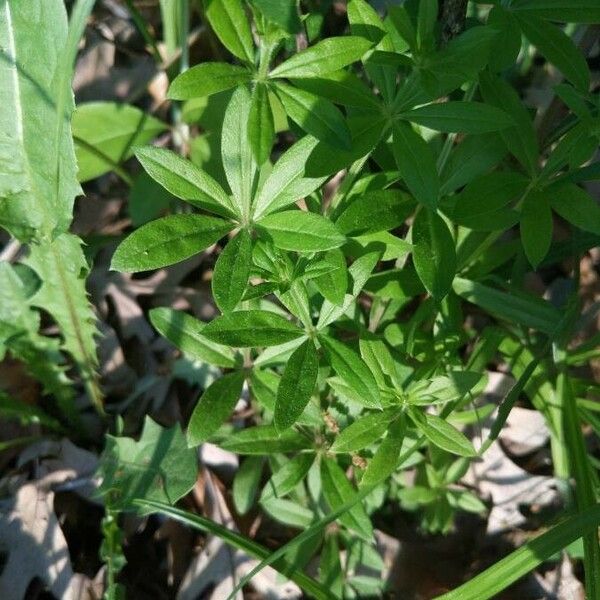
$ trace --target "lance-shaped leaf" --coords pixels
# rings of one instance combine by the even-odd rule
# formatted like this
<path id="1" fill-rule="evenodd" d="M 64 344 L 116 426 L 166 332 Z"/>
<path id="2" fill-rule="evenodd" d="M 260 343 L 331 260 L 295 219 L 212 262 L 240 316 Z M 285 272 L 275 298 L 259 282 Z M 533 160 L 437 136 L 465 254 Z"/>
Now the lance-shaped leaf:
<path id="1" fill-rule="evenodd" d="M 203 209 L 225 216 L 238 216 L 229 198 L 223 189 L 213 178 L 190 161 L 167 149 L 149 146 L 136 149 L 135 154 L 145 170 L 152 178 L 173 195 Z"/>
<path id="2" fill-rule="evenodd" d="M 292 34 L 299 33 L 301 29 L 301 23 L 298 11 L 297 0 L 253 0 L 253 3 L 259 10 L 265 18 L 278 26 L 286 32 Z"/>
<path id="3" fill-rule="evenodd" d="M 164 307 L 159 307 L 149 311 L 149 317 L 152 324 L 160 333 L 184 353 L 198 360 L 217 366 L 225 368 L 232 368 L 236 366 L 235 354 L 229 347 L 215 343 L 203 335 L 202 331 L 206 324 L 185 312 Z"/>
<path id="4" fill-rule="evenodd" d="M 391 230 L 401 225 L 411 214 L 415 207 L 415 202 L 411 196 L 400 190 L 390 189 L 369 191 L 360 195 L 346 207 L 336 220 L 336 226 L 342 233 L 353 236 L 381 231 Z"/>
<path id="5" fill-rule="evenodd" d="M 548 190 L 548 194 L 553 210 L 568 222 L 583 230 L 600 235 L 600 207 L 597 202 L 583 189 L 573 184 L 563 184 Z"/>
<path id="6" fill-rule="evenodd" d="M 248 281 L 252 259 L 252 242 L 248 231 L 243 229 L 233 239 L 229 241 L 217 260 L 212 279 L 212 290 L 215 301 L 220 309 L 224 312 L 232 311 L 243 297 Z"/>
<path id="7" fill-rule="evenodd" d="M 311 136 L 305 136 L 289 148 L 278 160 L 262 186 L 255 201 L 254 210 L 255 219 L 259 219 L 264 214 L 278 210 L 287 206 L 308 195 L 320 186 L 327 177 L 305 177 L 306 162 L 317 145 L 318 140 Z"/>
<path id="8" fill-rule="evenodd" d="M 175 100 L 188 100 L 193 98 L 209 96 L 246 83 L 251 80 L 252 74 L 248 69 L 227 63 L 215 62 L 206 62 L 195 66 L 182 73 L 173 80 L 168 91 L 168 98 Z"/>
<path id="9" fill-rule="evenodd" d="M 317 214 L 304 211 L 294 210 L 269 214 L 258 221 L 257 226 L 269 236 L 277 247 L 281 249 L 307 253 L 330 250 L 339 247 L 345 242 L 345 238 L 330 220 Z"/>
<path id="10" fill-rule="evenodd" d="M 294 55 L 278 66 L 269 73 L 270 77 L 301 78 L 317 77 L 340 69 L 360 59 L 373 44 L 365 38 L 357 36 L 344 36 L 324 39 L 316 44 Z"/>
<path id="11" fill-rule="evenodd" d="M 241 0 L 204 0 L 204 13 L 216 35 L 227 49 L 234 55 L 245 62 L 252 64 L 254 56 L 254 47 L 251 30 Z"/>
<path id="12" fill-rule="evenodd" d="M 331 452 L 343 453 L 359 451 L 364 449 L 382 438 L 392 421 L 399 416 L 400 412 L 399 408 L 393 408 L 381 412 L 371 413 L 360 417 L 353 423 L 342 431 L 336 438 L 331 448 Z"/>
<path id="13" fill-rule="evenodd" d="M 269 311 L 253 310 L 246 310 L 229 313 L 218 317 L 207 324 L 203 331 L 204 335 L 215 342 L 236 347 L 275 346 L 292 340 L 304 335 L 303 331 L 280 315 Z"/>
<path id="14" fill-rule="evenodd" d="M 536 172 L 539 151 L 536 134 L 529 114 L 516 91 L 504 80 L 487 71 L 481 74 L 479 84 L 482 95 L 486 103 L 497 107 L 509 114 L 516 125 L 503 129 L 499 132 L 508 149 L 527 170 L 531 175 Z"/>
<path id="15" fill-rule="evenodd" d="M 454 454 L 467 457 L 476 456 L 476 451 L 471 443 L 462 432 L 461 432 L 439 416 L 427 413 L 419 413 L 417 410 L 409 412 L 411 418 L 420 431 L 435 445 Z"/>
<path id="16" fill-rule="evenodd" d="M 540 298 L 527 294 L 507 293 L 477 282 L 455 277 L 453 288 L 456 293 L 468 301 L 477 305 L 487 311 L 511 322 L 537 329 L 549 335 L 554 333 L 561 319 L 561 313 L 550 303 Z"/>
<path id="17" fill-rule="evenodd" d="M 261 501 L 267 500 L 274 497 L 280 497 L 284 496 L 293 490 L 300 481 L 305 477 L 313 463 L 315 458 L 314 454 L 304 453 L 306 454 L 299 454 L 276 471 L 266 485 L 261 496 Z"/>
<path id="18" fill-rule="evenodd" d="M 514 124 L 509 115 L 497 107 L 477 102 L 454 101 L 439 103 L 434 103 L 411 110 L 401 114 L 402 117 L 410 121 L 437 131 L 446 132 L 460 132 L 472 134 L 478 134 L 501 130 Z"/>
<path id="19" fill-rule="evenodd" d="M 352 34 L 364 37 L 377 44 L 376 48 L 385 52 L 394 52 L 394 46 L 376 10 L 365 0 L 352 0 L 348 3 L 347 10 Z M 396 68 L 377 65 L 366 64 L 365 68 L 370 78 L 388 102 L 392 99 L 396 83 Z"/>
<path id="20" fill-rule="evenodd" d="M 187 440 L 188 446 L 196 446 L 205 441 L 218 430 L 231 414 L 240 397 L 244 381 L 244 371 L 227 374 L 213 382 L 204 392 L 198 401 L 190 419 L 187 432 Z"/>
<path id="21" fill-rule="evenodd" d="M 444 209 L 454 222 L 478 231 L 501 229 L 512 224 L 517 221 L 507 223 L 503 215 L 508 214 L 517 215 L 516 211 L 501 212 L 508 204 L 521 196 L 526 189 L 529 179 L 516 172 L 493 172 L 474 179 L 457 195 L 453 196 L 451 206 L 449 210 Z"/>
<path id="22" fill-rule="evenodd" d="M 344 344 L 334 339 L 320 334 L 319 339 L 325 350 L 329 362 L 336 373 L 354 392 L 354 398 L 359 399 L 364 406 L 370 408 L 381 408 L 381 403 L 379 390 L 375 379 L 370 370 L 358 354 Z"/>
<path id="23" fill-rule="evenodd" d="M 515 12 L 519 16 L 524 15 L 535 17 L 540 17 L 552 21 L 556 21 L 566 23 L 583 23 L 596 24 L 600 22 L 600 7 L 596 0 L 513 0 L 510 5 L 510 10 Z"/>
<path id="24" fill-rule="evenodd" d="M 290 427 L 299 419 L 310 399 L 316 383 L 318 372 L 318 357 L 316 349 L 312 340 L 307 340 L 294 351 L 287 363 L 278 388 L 274 416 L 274 422 L 278 432 Z"/>
<path id="25" fill-rule="evenodd" d="M 319 96 L 326 98 L 335 104 L 364 109 L 368 111 L 379 111 L 380 105 L 378 99 L 358 76 L 346 70 L 339 70 L 328 74 L 323 77 L 299 78 L 291 78 L 295 86 Z"/>
<path id="26" fill-rule="evenodd" d="M 220 445 L 224 449 L 240 454 L 255 455 L 268 455 L 274 453 L 282 453 L 293 452 L 308 449 L 311 444 L 308 438 L 292 430 L 288 430 L 279 434 L 273 425 L 265 425 L 245 429 L 228 436 Z"/>
<path id="27" fill-rule="evenodd" d="M 278 81 L 275 88 L 278 96 L 288 116 L 301 128 L 318 139 L 347 150 L 351 150 L 351 134 L 341 112 L 330 102 L 311 93 Z"/>
<path id="28" fill-rule="evenodd" d="M 520 226 L 521 239 L 525 253 L 531 265 L 536 268 L 546 255 L 551 245 L 553 226 L 552 213 L 547 191 L 537 192 L 529 192 L 525 198 L 521 209 Z"/>
<path id="29" fill-rule="evenodd" d="M 190 257 L 213 244 L 233 229 L 234 224 L 219 218 L 193 214 L 178 214 L 161 218 L 146 224 L 133 232 L 119 245 L 112 258 L 111 269 L 126 272 L 136 272 L 160 268 L 179 262 Z"/>
<path id="30" fill-rule="evenodd" d="M 247 513 L 252 507 L 256 498 L 256 494 L 262 478 L 264 458 L 259 456 L 248 456 L 241 464 L 234 477 L 232 488 L 232 493 L 234 504 L 238 514 L 243 515 Z"/>
<path id="31" fill-rule="evenodd" d="M 257 83 L 253 90 L 248 122 L 248 140 L 252 149 L 255 159 L 258 165 L 262 165 L 269 157 L 271 152 L 275 132 L 273 115 L 268 95 L 268 90 L 265 84 L 261 83 Z"/>
<path id="32" fill-rule="evenodd" d="M 416 133 L 407 123 L 396 123 L 393 129 L 393 151 L 395 160 L 403 180 L 416 199 L 425 206 L 434 209 L 437 205 L 440 187 L 440 183 L 435 160 L 432 150 L 421 136 Z"/>
<path id="33" fill-rule="evenodd" d="M 580 91 L 587 93 L 590 81 L 590 73 L 584 56 L 568 35 L 556 26 L 541 19 L 527 17 L 516 12 L 517 20 L 524 34 L 546 59 L 561 71 Z"/>
<path id="34" fill-rule="evenodd" d="M 320 293 L 331 303 L 339 306 L 343 304 L 348 286 L 348 270 L 345 257 L 341 250 L 335 249 L 326 253 L 321 260 L 321 265 L 330 269 L 325 273 L 316 277 L 313 281 Z"/>
<path id="35" fill-rule="evenodd" d="M 240 87 L 234 92 L 228 105 L 223 119 L 221 145 L 221 158 L 227 181 L 233 194 L 233 199 L 239 213 L 245 216 L 249 215 L 253 189 L 257 172 L 257 165 L 248 141 L 248 125 L 251 108 L 251 95 L 247 87 Z"/>
<path id="36" fill-rule="evenodd" d="M 32 0 L 25 3 L 4 1 L 0 5 L 0 128 L 0 225 L 21 240 L 42 239 L 67 230 L 71 221 L 74 198 L 81 192 L 76 176 L 77 170 L 69 121 L 74 105 L 72 95 L 67 97 L 67 89 L 57 89 L 57 84 L 69 85 L 70 75 L 65 81 L 65 75 L 71 72 L 71 66 L 63 64 L 69 53 L 64 51 L 67 45 L 67 15 L 64 3 Z M 60 106 L 61 118 L 56 118 Z"/>
<path id="37" fill-rule="evenodd" d="M 434 212 L 423 208 L 416 216 L 412 226 L 413 260 L 419 278 L 429 293 L 437 300 L 441 300 L 450 291 L 456 271 L 456 254 L 454 241 L 445 221 Z"/>
<path id="38" fill-rule="evenodd" d="M 327 503 L 331 508 L 334 511 L 349 502 L 357 493 L 336 461 L 323 457 L 321 464 L 321 477 L 323 494 Z M 372 525 L 368 517 L 362 504 L 358 502 L 347 511 L 339 516 L 338 520 L 345 526 L 357 533 L 362 538 L 370 542 L 373 534 Z"/>

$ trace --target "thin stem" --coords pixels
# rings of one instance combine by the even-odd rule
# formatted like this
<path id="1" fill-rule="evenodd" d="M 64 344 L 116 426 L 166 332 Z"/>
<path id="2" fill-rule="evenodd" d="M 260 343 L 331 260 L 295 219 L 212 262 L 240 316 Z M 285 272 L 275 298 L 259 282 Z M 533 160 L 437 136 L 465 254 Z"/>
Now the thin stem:
<path id="1" fill-rule="evenodd" d="M 162 64 L 163 60 L 156 41 L 150 32 L 143 17 L 135 6 L 132 0 L 125 0 L 128 9 L 131 15 L 131 17 L 138 30 L 151 50 L 153 57 L 158 64 Z"/>

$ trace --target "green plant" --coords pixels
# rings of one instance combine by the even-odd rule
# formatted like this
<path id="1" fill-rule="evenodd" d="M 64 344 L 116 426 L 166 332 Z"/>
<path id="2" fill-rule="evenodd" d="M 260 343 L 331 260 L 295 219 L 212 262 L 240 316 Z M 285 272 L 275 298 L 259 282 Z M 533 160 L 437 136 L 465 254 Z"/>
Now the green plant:
<path id="1" fill-rule="evenodd" d="M 116 597 L 115 577 L 123 564 L 116 515 L 123 510 L 159 511 L 213 534 L 262 561 L 237 587 L 269 563 L 317 598 L 380 596 L 385 585 L 379 578 L 353 575 L 359 564 L 380 571 L 382 561 L 373 550 L 373 515 L 389 501 L 418 514 L 422 528 L 431 533 L 448 533 L 459 510 L 483 514 L 487 506 L 461 482 L 470 465 L 498 436 L 517 400 L 527 399 L 549 424 L 554 472 L 563 481 L 569 517 L 445 598 L 489 598 L 579 537 L 583 537 L 587 597 L 600 598 L 600 562 L 597 464 L 586 448 L 582 426 L 598 431 L 597 407 L 587 396 L 589 383 L 575 376 L 572 368 L 596 356 L 597 339 L 577 346 L 579 333 L 598 308 L 581 308 L 579 268 L 572 269 L 566 290 L 557 302 L 534 295 L 525 284 L 527 274 L 579 256 L 600 242 L 600 206 L 580 184 L 598 178 L 598 162 L 592 162 L 600 136 L 600 95 L 590 92 L 590 71 L 572 33 L 600 20 L 597 0 L 516 0 L 469 4 L 468 15 L 447 15 L 436 0 L 412 0 L 389 7 L 383 19 L 366 0 L 347 2 L 348 35 L 323 37 L 318 9 L 300 13 L 296 2 L 206 0 L 200 14 L 233 60 L 202 63 L 187 69 L 188 2 L 161 2 L 169 56 L 180 49 L 180 71 L 170 83 L 168 97 L 176 102 L 175 125 L 204 118 L 211 96 L 226 105 L 212 160 L 197 160 L 192 135 L 190 159 L 181 155 L 187 144 L 174 144 L 175 151 L 147 144 L 168 125 L 135 107 L 100 103 L 82 106 L 72 122 L 82 182 L 112 170 L 132 189 L 147 185 L 161 200 L 133 215 L 136 228 L 116 247 L 111 269 L 133 273 L 168 267 L 212 247 L 219 248 L 210 286 L 220 316 L 206 323 L 168 306 L 151 309 L 148 316 L 156 330 L 189 357 L 221 369 L 221 375 L 202 392 L 183 433 L 147 422 L 140 441 L 109 436 L 102 460 L 103 494 L 107 507 L 103 555 L 110 565 L 111 593 Z M 73 391 L 55 358 L 61 346 L 73 359 L 98 406 L 92 326 L 81 277 L 86 268 L 77 238 L 66 232 L 77 187 L 70 132 L 34 92 L 26 102 L 41 104 L 61 152 L 45 154 L 45 160 L 60 158 L 45 171 L 38 165 L 35 145 L 25 137 L 18 151 L 36 167 L 18 175 L 51 173 L 58 193 L 33 199 L 11 181 L 0 188 L 0 224 L 33 247 L 21 266 L 0 264 L 0 345 L 23 360 L 70 415 Z M 303 532 L 274 553 L 201 517 L 170 507 L 193 487 L 196 471 L 194 448 L 208 440 L 243 457 L 231 493 L 239 515 L 257 506 L 273 519 Z M 564 118 L 538 128 L 513 83 L 536 52 L 565 78 L 553 90 L 553 101 L 562 105 Z M 486 365 L 502 358 L 517 381 L 499 407 L 479 402 L 487 382 Z M 39 335 L 39 301 L 59 324 L 65 343 Z M 229 420 L 246 389 L 252 414 L 240 428 Z M 127 3 L 148 44 L 159 54 L 155 41 L 131 2 Z M 134 180 L 122 163 L 134 154 L 146 173 Z M 479 443 L 470 431 L 491 418 L 490 435 Z M 4 83 L 29 85 L 21 69 L 11 68 Z M 319 554 L 319 582 L 301 572 Z M 14 33 L 36 52 L 38 42 L 20 26 Z M 56 103 L 59 115 L 67 105 L 63 84 Z M 56 278 L 57 252 L 69 259 Z M 0 27 L 10 27 L 8 1 Z M 466 318 L 474 313 L 484 316 L 483 326 Z M 409 469 L 416 475 L 412 486 L 404 476 Z M 15 410 L 2 398 L 0 410 Z M 553 234 L 560 223 L 563 240 Z M 306 39 L 309 47 L 294 51 Z"/>
<path id="2" fill-rule="evenodd" d="M 135 153 L 148 174 L 174 195 L 215 216 L 174 214 L 143 225 L 122 242 L 113 258 L 113 268 L 126 271 L 154 269 L 178 262 L 230 235 L 216 262 L 212 282 L 213 298 L 223 314 L 207 324 L 168 308 L 154 309 L 149 316 L 157 329 L 184 352 L 228 371 L 204 391 L 190 419 L 186 438 L 191 446 L 210 439 L 246 458 L 234 486 L 234 499 L 242 513 L 254 503 L 266 461 L 272 475 L 257 501 L 270 516 L 297 527 L 307 527 L 324 515 L 322 500 L 333 511 L 356 499 L 339 517 L 338 545 L 349 545 L 348 529 L 366 549 L 373 535 L 369 516 L 391 493 L 407 508 L 423 507 L 423 524 L 429 531 L 448 531 L 456 510 L 483 512 L 486 507 L 467 490 L 456 486 L 477 451 L 456 425 L 480 420 L 487 407 L 466 410 L 485 385 L 484 364 L 497 353 L 492 340 L 531 353 L 518 388 L 501 410 L 495 430 L 502 424 L 519 391 L 526 390 L 550 423 L 557 474 L 578 479 L 575 491 L 581 511 L 595 503 L 595 492 L 586 484 L 587 456 L 576 441 L 581 418 L 574 407 L 564 359 L 548 364 L 550 346 L 563 355 L 580 317 L 575 305 L 563 319 L 559 308 L 524 291 L 519 283 L 528 269 L 551 259 L 553 211 L 577 229 L 591 234 L 586 243 L 595 244 L 600 234 L 600 208 L 577 184 L 594 173 L 586 164 L 598 142 L 598 97 L 590 95 L 588 67 L 570 38 L 552 20 L 593 22 L 600 16 L 593 3 L 580 3 L 567 15 L 551 2 L 498 3 L 484 18 L 442 47 L 437 38 L 437 2 L 423 1 L 390 8 L 384 22 L 364 0 L 348 3 L 351 36 L 321 40 L 271 68 L 287 35 L 269 4 L 251 3 L 260 43 L 256 52 L 244 9 L 237 1 L 209 2 L 205 14 L 218 38 L 242 64 L 202 63 L 174 79 L 168 95 L 175 100 L 191 100 L 235 87 L 224 116 L 221 155 L 229 190 L 189 162 L 164 149 L 142 148 Z M 521 34 L 568 79 L 556 91 L 572 113 L 540 144 L 528 112 L 501 72 L 513 64 L 521 48 Z M 274 93 L 290 119 L 307 132 L 271 166 Z M 257 404 L 255 425 L 233 432 L 226 424 L 246 381 Z M 463 329 L 461 298 L 496 316 L 504 328 L 476 332 Z M 596 533 L 586 536 L 586 575 L 590 597 L 597 597 Z M 532 375 L 541 369 L 560 406 L 526 386 Z M 325 179 L 348 166 L 333 199 L 324 198 Z M 409 466 L 417 469 L 417 486 L 404 487 L 400 472 Z M 351 466 L 355 485 L 374 488 L 360 503 L 346 472 Z M 340 567 L 337 560 L 322 562 L 322 580 L 328 581 Z M 412 314 L 404 310 L 411 300 L 425 292 L 429 297 Z M 361 59 L 367 79 L 342 68 Z M 518 224 L 521 240 L 499 241 Z M 404 239 L 397 237 L 408 218 L 412 223 Z M 340 586 L 377 585 L 349 579 Z M 463 360 L 458 355 L 466 343 L 473 347 Z M 570 427 L 562 422 L 568 413 L 574 420 Z M 305 197 L 303 210 L 294 203 Z M 402 452 L 412 443 L 415 453 Z"/>

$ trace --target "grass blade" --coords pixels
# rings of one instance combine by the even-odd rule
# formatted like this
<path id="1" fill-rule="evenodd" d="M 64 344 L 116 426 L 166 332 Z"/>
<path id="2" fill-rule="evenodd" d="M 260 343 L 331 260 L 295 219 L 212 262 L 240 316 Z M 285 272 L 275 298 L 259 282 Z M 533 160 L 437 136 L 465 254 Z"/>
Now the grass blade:
<path id="1" fill-rule="evenodd" d="M 574 516 L 567 518 L 551 529 L 527 543 L 466 583 L 452 591 L 437 597 L 435 600 L 486 600 L 494 596 L 531 571 L 540 564 L 583 535 L 596 531 L 600 521 L 600 504 L 596 504 Z"/>
<path id="2" fill-rule="evenodd" d="M 272 555 L 271 551 L 263 546 L 211 520 L 201 516 L 192 514 L 188 512 L 160 502 L 142 499 L 137 499 L 133 503 L 138 506 L 149 509 L 153 509 L 176 520 L 196 529 L 215 535 L 228 544 L 260 560 L 264 560 Z M 273 568 L 296 583 L 308 594 L 319 600 L 332 600 L 338 598 L 319 582 L 295 568 L 281 557 L 279 557 L 269 563 Z"/>

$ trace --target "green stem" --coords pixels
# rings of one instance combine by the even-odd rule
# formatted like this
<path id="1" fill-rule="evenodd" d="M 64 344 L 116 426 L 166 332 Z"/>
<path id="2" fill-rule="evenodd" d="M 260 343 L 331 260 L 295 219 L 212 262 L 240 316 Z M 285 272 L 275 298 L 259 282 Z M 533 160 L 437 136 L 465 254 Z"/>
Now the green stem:
<path id="1" fill-rule="evenodd" d="M 154 58 L 157 64 L 162 64 L 163 61 L 156 41 L 150 32 L 142 16 L 133 3 L 133 0 L 125 0 L 127 6 L 130 12 L 133 21 L 146 43 L 150 48 Z"/>

